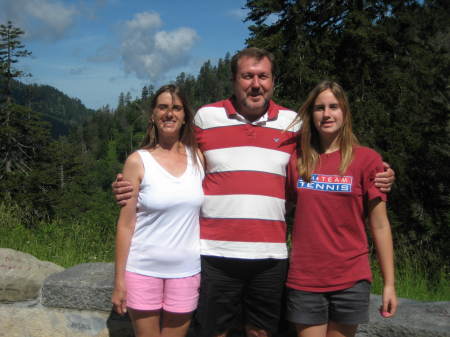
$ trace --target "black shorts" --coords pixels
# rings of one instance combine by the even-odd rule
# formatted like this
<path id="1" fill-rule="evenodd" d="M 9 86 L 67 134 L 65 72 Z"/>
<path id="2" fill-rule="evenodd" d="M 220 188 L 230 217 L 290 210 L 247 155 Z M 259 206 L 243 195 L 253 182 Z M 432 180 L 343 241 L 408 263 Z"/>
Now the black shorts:
<path id="1" fill-rule="evenodd" d="M 259 329 L 264 329 L 273 333 L 277 331 L 280 319 L 281 303 L 287 269 L 287 259 L 241 259 L 206 256 L 201 256 L 202 274 L 199 303 L 197 311 L 197 320 L 198 327 L 196 336 L 209 337 L 228 331 L 234 324 L 241 313 L 243 322 L 237 322 L 240 324 L 249 325 Z"/>
<path id="2" fill-rule="evenodd" d="M 315 293 L 287 288 L 287 304 L 286 315 L 288 320 L 294 323 L 308 325 L 318 325 L 325 324 L 331 321 L 341 324 L 354 325 L 368 322 L 369 318 L 370 283 L 367 281 L 360 281 L 350 288 L 337 291 L 321 293 Z"/>

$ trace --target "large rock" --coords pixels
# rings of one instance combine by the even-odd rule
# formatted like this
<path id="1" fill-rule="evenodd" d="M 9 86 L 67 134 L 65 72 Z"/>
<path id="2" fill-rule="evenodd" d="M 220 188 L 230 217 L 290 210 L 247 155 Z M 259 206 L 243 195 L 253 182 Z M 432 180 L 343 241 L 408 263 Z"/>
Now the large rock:
<path id="1" fill-rule="evenodd" d="M 43 307 L 42 306 L 28 307 L 0 304 L 0 337 L 108 337 L 132 337 L 134 336 L 131 324 L 126 317 L 120 317 L 106 312 L 94 311 L 82 311 L 67 309 L 63 310 Z"/>
<path id="2" fill-rule="evenodd" d="M 50 275 L 65 269 L 53 263 L 39 260 L 32 255 L 6 248 L 0 248 L 0 302 L 13 302 L 31 300 L 38 298 L 40 291 L 45 279 Z"/>
<path id="3" fill-rule="evenodd" d="M 450 337 L 450 302 L 422 302 L 406 299 L 399 299 L 399 307 L 396 315 L 392 318 L 387 319 L 380 316 L 378 309 L 381 303 L 381 296 L 377 295 L 371 295 L 370 312 L 370 320 L 369 324 L 363 324 L 359 326 L 356 337 Z M 285 327 L 285 331 L 279 334 L 275 337 L 297 337 L 294 326 Z M 236 330 L 229 337 L 245 337 L 245 332 Z M 193 329 L 191 329 L 187 337 L 196 337 Z"/>
<path id="4" fill-rule="evenodd" d="M 406 299 L 399 299 L 399 306 L 396 315 L 392 318 L 386 319 L 381 317 L 378 311 L 381 301 L 381 296 L 377 295 L 371 295 L 370 314 L 370 323 L 367 325 L 361 325 L 358 331 L 357 337 L 408 337 L 412 336 L 419 337 L 450 337 L 450 302 L 422 302 Z"/>
<path id="5" fill-rule="evenodd" d="M 95 310 L 110 311 L 112 307 L 111 298 L 114 276 L 114 265 L 111 263 L 86 263 L 69 268 L 60 273 L 54 274 L 47 278 L 43 286 L 41 303 L 45 306 L 59 308 L 70 308 L 83 310 Z"/>
<path id="6" fill-rule="evenodd" d="M 42 337 L 46 336 L 57 337 L 129 337 L 133 336 L 131 325 L 127 317 L 120 317 L 111 312 L 111 304 L 110 300 L 113 286 L 113 263 L 91 263 L 79 265 L 61 272 L 49 276 L 44 283 L 40 300 L 28 302 L 18 302 L 11 304 L 0 304 L 0 337 Z M 420 302 L 401 298 L 397 314 L 394 318 L 385 319 L 380 316 L 378 311 L 381 301 L 380 296 L 371 295 L 370 324 L 360 326 L 356 337 L 450 337 L 450 302 Z M 292 329 L 276 337 L 295 337 L 295 330 Z M 243 331 L 237 331 L 229 337 L 244 337 Z M 191 327 L 188 336 L 195 337 L 195 332 Z M 2 268 L 8 271 L 3 263 Z"/>

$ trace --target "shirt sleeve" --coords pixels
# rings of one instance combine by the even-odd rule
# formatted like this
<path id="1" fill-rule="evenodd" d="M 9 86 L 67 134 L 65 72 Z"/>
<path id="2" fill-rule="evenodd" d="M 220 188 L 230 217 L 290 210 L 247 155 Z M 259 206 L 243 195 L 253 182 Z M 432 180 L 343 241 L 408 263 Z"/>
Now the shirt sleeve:
<path id="1" fill-rule="evenodd" d="M 202 127 L 202 123 L 199 111 L 198 111 L 195 116 L 193 121 L 194 127 L 194 132 L 197 144 L 202 152 L 205 150 L 201 148 L 202 139 L 202 135 L 203 131 Z"/>

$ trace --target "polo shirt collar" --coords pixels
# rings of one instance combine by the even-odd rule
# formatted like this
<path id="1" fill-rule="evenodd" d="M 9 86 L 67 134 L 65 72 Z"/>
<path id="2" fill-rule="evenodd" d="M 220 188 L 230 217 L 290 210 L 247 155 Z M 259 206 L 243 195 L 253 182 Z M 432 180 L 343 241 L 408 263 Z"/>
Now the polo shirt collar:
<path id="1" fill-rule="evenodd" d="M 263 116 L 262 118 L 267 115 L 267 120 L 274 120 L 278 117 L 279 109 L 276 103 L 272 100 L 270 100 L 267 112 Z M 236 118 L 236 116 L 241 114 L 235 109 L 235 108 L 232 102 L 233 98 L 232 97 L 224 101 L 224 107 L 226 111 L 228 118 Z"/>

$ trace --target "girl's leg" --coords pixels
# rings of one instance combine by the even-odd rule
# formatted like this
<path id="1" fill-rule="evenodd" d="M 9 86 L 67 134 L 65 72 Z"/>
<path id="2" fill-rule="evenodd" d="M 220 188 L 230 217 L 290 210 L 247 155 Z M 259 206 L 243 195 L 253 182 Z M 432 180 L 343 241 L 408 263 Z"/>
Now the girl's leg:
<path id="1" fill-rule="evenodd" d="M 162 315 L 161 333 L 161 337 L 183 337 L 186 335 L 191 321 L 192 313 L 173 313 L 164 311 Z"/>
<path id="2" fill-rule="evenodd" d="M 295 324 L 297 332 L 297 337 L 328 337 L 327 332 L 327 324 L 315 325 L 314 325 Z"/>
<path id="3" fill-rule="evenodd" d="M 341 324 L 331 321 L 327 324 L 319 325 L 308 325 L 296 324 L 297 334 L 298 337 L 353 337 L 355 336 L 358 325 L 349 325 Z"/>
<path id="4" fill-rule="evenodd" d="M 135 310 L 128 307 L 128 310 L 136 337 L 160 337 L 160 310 L 156 311 L 151 311 Z"/>
<path id="5" fill-rule="evenodd" d="M 326 336 L 329 337 L 351 337 L 355 336 L 358 325 L 351 325 L 341 324 L 331 321 L 328 324 L 328 328 Z"/>
<path id="6" fill-rule="evenodd" d="M 368 281 L 363 280 L 358 282 L 350 288 L 344 289 L 330 294 L 330 313 L 328 327 L 327 337 L 351 337 L 355 336 L 358 324 L 367 323 L 369 319 L 370 284 Z"/>

